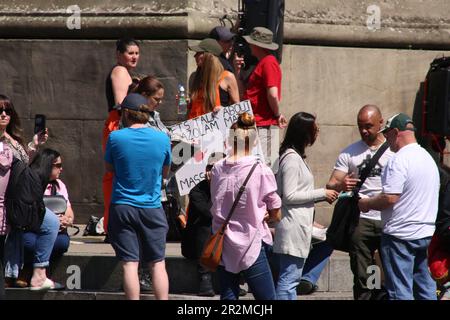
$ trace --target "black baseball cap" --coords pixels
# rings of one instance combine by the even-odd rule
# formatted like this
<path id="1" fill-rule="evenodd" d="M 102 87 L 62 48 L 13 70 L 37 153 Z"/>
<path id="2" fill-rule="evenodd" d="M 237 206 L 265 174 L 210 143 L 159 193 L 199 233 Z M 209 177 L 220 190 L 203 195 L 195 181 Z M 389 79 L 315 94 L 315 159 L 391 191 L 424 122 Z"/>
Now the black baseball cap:
<path id="1" fill-rule="evenodd" d="M 124 99 L 120 105 L 120 109 L 127 109 L 135 111 L 140 111 L 140 106 L 143 105 L 147 105 L 148 102 L 146 98 L 140 94 L 134 93 L 129 93 Z"/>
<path id="2" fill-rule="evenodd" d="M 229 41 L 235 37 L 235 34 L 230 31 L 230 29 L 224 26 L 217 26 L 210 31 L 209 36 L 209 37 L 214 39 L 216 40 Z"/>

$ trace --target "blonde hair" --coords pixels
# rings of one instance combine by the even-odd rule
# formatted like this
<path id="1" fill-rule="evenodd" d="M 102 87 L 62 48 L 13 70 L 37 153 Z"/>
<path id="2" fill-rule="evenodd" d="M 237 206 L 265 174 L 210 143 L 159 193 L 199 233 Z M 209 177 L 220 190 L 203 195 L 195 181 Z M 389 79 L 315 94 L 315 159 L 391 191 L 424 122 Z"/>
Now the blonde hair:
<path id="1" fill-rule="evenodd" d="M 203 94 L 203 108 L 205 113 L 211 112 L 216 106 L 216 95 L 217 89 L 219 85 L 219 79 L 224 70 L 222 64 L 218 58 L 212 54 L 204 51 L 204 55 L 202 67 L 198 70 L 200 77 L 195 76 L 192 92 L 193 90 L 192 97 L 195 100 L 201 90 Z"/>
<path id="2" fill-rule="evenodd" d="M 229 144 L 233 145 L 233 149 L 234 153 L 238 153 L 237 152 L 243 144 L 246 152 L 244 153 L 249 153 L 256 140 L 257 134 L 255 124 L 255 120 L 254 116 L 246 112 L 244 112 L 238 116 L 238 120 L 231 126 L 231 130 L 229 138 Z"/>
<path id="3" fill-rule="evenodd" d="M 124 108 L 121 112 L 125 112 L 125 117 L 126 115 L 127 122 L 143 124 L 146 124 L 149 120 L 149 113 L 151 110 L 149 106 L 144 104 L 139 106 L 139 111 L 132 110 Z"/>

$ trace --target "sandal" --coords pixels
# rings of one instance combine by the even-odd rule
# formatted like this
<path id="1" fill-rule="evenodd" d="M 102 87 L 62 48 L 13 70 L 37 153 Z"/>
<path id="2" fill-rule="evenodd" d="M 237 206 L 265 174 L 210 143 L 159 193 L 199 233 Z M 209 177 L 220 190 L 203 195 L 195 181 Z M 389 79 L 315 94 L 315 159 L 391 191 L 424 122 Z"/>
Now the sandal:
<path id="1" fill-rule="evenodd" d="M 47 277 L 43 284 L 39 287 L 30 287 L 29 291 L 40 291 L 55 290 L 59 290 L 64 289 L 64 286 L 62 284 L 53 281 L 48 278 Z"/>

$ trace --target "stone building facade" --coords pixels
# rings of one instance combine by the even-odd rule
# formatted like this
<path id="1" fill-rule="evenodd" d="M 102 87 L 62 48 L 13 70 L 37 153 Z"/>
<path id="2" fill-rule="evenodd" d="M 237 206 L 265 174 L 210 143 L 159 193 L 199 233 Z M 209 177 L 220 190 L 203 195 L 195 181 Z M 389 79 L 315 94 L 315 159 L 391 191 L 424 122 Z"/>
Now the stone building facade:
<path id="1" fill-rule="evenodd" d="M 78 223 L 86 222 L 90 214 L 101 215 L 102 205 L 101 179 L 103 172 L 101 145 L 101 131 L 107 112 L 104 90 L 105 78 L 115 61 L 115 40 L 126 35 L 142 40 L 140 64 L 137 72 L 156 75 L 166 86 L 166 96 L 160 109 L 164 122 L 175 123 L 180 120 L 176 113 L 174 96 L 178 82 L 187 82 L 187 77 L 195 68 L 194 56 L 188 50 L 188 45 L 203 38 L 226 15 L 234 22 L 237 15 L 237 0 L 126 1 L 122 0 L 101 1 L 97 0 L 59 1 L 56 5 L 40 0 L 29 1 L 16 0 L 0 3 L 0 92 L 11 97 L 20 114 L 26 137 L 31 138 L 34 114 L 43 113 L 47 115 L 50 132 L 49 146 L 62 152 L 64 164 L 63 178 L 68 186 Z M 370 0 L 285 0 L 283 63 L 282 108 L 287 117 L 299 111 L 313 112 L 317 115 L 321 130 L 319 139 L 309 152 L 308 160 L 316 176 L 316 185 L 324 185 L 329 177 L 336 157 L 341 149 L 359 137 L 356 125 L 356 112 L 364 104 L 371 103 L 379 105 L 386 117 L 397 112 L 420 114 L 418 90 L 432 60 L 436 57 L 450 54 L 450 3 L 446 0 L 418 0 L 392 1 Z M 329 219 L 330 205 L 319 205 L 318 219 L 325 224 Z"/>

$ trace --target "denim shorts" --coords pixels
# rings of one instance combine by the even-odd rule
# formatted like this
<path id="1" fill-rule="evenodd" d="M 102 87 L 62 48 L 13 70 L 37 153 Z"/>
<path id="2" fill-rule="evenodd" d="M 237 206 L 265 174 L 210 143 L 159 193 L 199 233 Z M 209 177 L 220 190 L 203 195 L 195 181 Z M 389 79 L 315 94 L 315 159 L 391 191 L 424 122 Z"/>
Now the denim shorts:
<path id="1" fill-rule="evenodd" d="M 110 209 L 110 215 L 108 227 L 108 233 L 112 247 L 113 247 L 119 260 L 124 261 L 141 261 L 146 263 L 162 261 L 165 257 L 166 236 L 168 231 L 168 225 L 165 213 L 162 208 L 140 208 L 128 205 L 118 204 L 111 204 Z"/>

